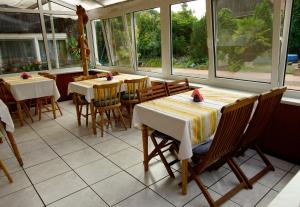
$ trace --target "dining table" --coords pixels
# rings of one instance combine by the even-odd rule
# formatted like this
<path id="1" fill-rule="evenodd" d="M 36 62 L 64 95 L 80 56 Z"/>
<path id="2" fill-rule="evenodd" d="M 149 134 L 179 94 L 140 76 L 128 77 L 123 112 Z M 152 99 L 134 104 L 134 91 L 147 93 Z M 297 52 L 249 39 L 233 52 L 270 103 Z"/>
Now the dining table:
<path id="1" fill-rule="evenodd" d="M 147 171 L 149 167 L 148 164 L 148 143 L 149 135 L 154 129 L 172 137 L 180 142 L 178 155 L 178 158 L 181 162 L 182 194 L 187 194 L 188 166 L 188 162 L 193 154 L 193 148 L 212 139 L 221 117 L 221 111 L 222 107 L 234 102 L 238 99 L 251 96 L 253 94 L 241 93 L 213 88 L 201 88 L 198 89 L 204 100 L 200 102 L 194 102 L 192 95 L 193 91 L 186 92 L 153 100 L 138 104 L 134 107 L 132 124 L 136 127 L 141 127 L 142 133 L 144 160 L 144 170 Z"/>
<path id="2" fill-rule="evenodd" d="M 130 74 L 126 74 L 120 73 L 119 75 L 115 75 L 111 80 L 107 80 L 107 78 L 99 78 L 80 81 L 74 82 L 70 82 L 68 86 L 68 94 L 75 93 L 79 94 L 85 97 L 85 100 L 90 104 L 91 112 L 92 113 L 94 113 L 93 107 L 94 107 L 93 103 L 94 95 L 94 91 L 93 86 L 96 85 L 102 85 L 114 83 L 118 82 L 122 82 L 121 87 L 121 92 L 127 91 L 126 90 L 127 85 L 123 82 L 126 80 L 131 80 L 143 78 L 147 77 L 148 79 L 147 83 L 147 87 L 151 86 L 150 78 L 147 76 L 138 75 Z M 95 120 L 92 119 L 93 133 L 96 134 L 96 125 Z M 75 99 L 76 112 L 79 113 L 79 109 Z"/>
<path id="3" fill-rule="evenodd" d="M 24 125 L 22 111 L 20 102 L 26 100 L 35 99 L 45 97 L 51 97 L 51 102 L 53 103 L 59 99 L 60 95 L 59 91 L 56 84 L 56 81 L 52 79 L 41 76 L 37 74 L 31 74 L 29 78 L 25 79 L 19 76 L 16 76 L 2 77 L 3 80 L 6 84 L 12 95 L 16 101 L 17 108 L 19 117 L 20 117 L 20 125 L 22 126 Z M 55 109 L 53 113 L 55 114 Z"/>

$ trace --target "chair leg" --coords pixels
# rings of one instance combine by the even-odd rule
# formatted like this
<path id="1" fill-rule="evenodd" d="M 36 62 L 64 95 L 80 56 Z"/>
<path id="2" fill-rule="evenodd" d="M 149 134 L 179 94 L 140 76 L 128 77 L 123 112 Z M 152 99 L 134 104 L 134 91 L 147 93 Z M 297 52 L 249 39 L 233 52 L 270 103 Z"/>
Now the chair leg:
<path id="1" fill-rule="evenodd" d="M 41 99 L 37 99 L 36 102 L 37 100 L 37 104 L 38 114 L 39 120 L 41 120 L 42 108 L 42 106 Z"/>
<path id="2" fill-rule="evenodd" d="M 227 162 L 230 167 L 235 175 L 239 181 L 241 183 L 245 183 L 248 189 L 252 189 L 253 187 L 251 183 L 249 181 L 247 177 L 240 168 L 235 161 L 231 158 L 229 158 Z"/>
<path id="3" fill-rule="evenodd" d="M 88 118 L 89 114 L 88 116 L 89 112 L 89 105 L 88 104 L 84 107 L 86 107 L 86 118 L 85 116 L 86 120 L 86 126 L 88 126 Z"/>
<path id="4" fill-rule="evenodd" d="M 215 207 L 217 206 L 207 190 L 204 185 L 201 181 L 200 179 L 194 171 L 192 167 L 188 164 L 189 171 L 191 175 L 191 176 L 198 186 L 204 195 L 206 199 L 211 207 Z"/>
<path id="5" fill-rule="evenodd" d="M 100 123 L 101 133 L 101 137 L 103 137 L 104 131 L 104 113 L 102 109 L 100 112 L 100 118 L 101 116 Z"/>
<path id="6" fill-rule="evenodd" d="M 123 116 L 121 111 L 119 107 L 117 108 L 120 116 L 121 122 L 123 126 L 125 129 L 126 131 L 127 129 Z"/>
<path id="7" fill-rule="evenodd" d="M 23 126 L 24 125 L 22 111 L 20 101 L 16 101 L 17 108 L 19 121 L 20 122 L 20 126 Z"/>
<path id="8" fill-rule="evenodd" d="M 63 116 L 63 114 L 61 110 L 57 101 L 55 101 L 55 104 L 60 113 L 61 116 Z"/>
<path id="9" fill-rule="evenodd" d="M 91 112 L 92 122 L 93 134 L 97 135 L 95 134 L 97 134 L 96 123 L 96 117 L 95 108 L 93 102 L 93 100 L 90 104 L 90 108 Z"/>
<path id="10" fill-rule="evenodd" d="M 115 121 L 115 125 L 117 122 L 115 111 L 113 108 L 112 111 L 113 117 Z"/>
<path id="11" fill-rule="evenodd" d="M 16 158 L 18 161 L 21 167 L 22 165 L 23 167 L 23 162 L 19 151 L 13 136 L 11 132 L 7 132 L 7 136 L 9 140 L 12 147 L 14 153 L 16 157 Z"/>
<path id="12" fill-rule="evenodd" d="M 132 107 L 133 107 L 131 103 L 129 106 L 129 112 L 130 110 L 129 117 L 130 124 L 129 125 L 131 129 L 132 126 L 132 118 L 133 112 Z"/>
<path id="13" fill-rule="evenodd" d="M 55 101 L 53 95 L 51 98 L 51 105 L 53 114 L 53 118 L 56 119 L 56 115 L 55 104 L 54 105 Z"/>
<path id="14" fill-rule="evenodd" d="M 8 179 L 11 184 L 13 182 L 12 178 L 8 172 L 6 168 L 0 159 L 0 168 L 1 168 Z"/>
<path id="15" fill-rule="evenodd" d="M 28 107 L 27 107 L 26 103 L 22 102 L 22 103 L 24 110 L 25 114 L 29 117 L 32 123 L 34 122 Z"/>
<path id="16" fill-rule="evenodd" d="M 167 168 L 168 173 L 171 178 L 175 178 L 174 174 L 171 169 L 166 159 L 161 151 L 161 149 L 160 149 L 158 144 L 154 136 L 152 135 L 150 135 L 152 141 L 154 145 L 156 150 L 162 161 L 165 166 L 166 170 Z"/>

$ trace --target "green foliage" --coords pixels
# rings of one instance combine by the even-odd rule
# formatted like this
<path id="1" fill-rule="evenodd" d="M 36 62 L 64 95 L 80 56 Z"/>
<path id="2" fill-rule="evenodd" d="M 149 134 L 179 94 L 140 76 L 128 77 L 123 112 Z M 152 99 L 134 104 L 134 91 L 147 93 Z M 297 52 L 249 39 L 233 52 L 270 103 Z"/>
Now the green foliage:
<path id="1" fill-rule="evenodd" d="M 244 66 L 244 62 L 249 61 L 255 60 L 258 56 L 271 51 L 272 43 L 272 12 L 268 0 L 263 0 L 261 3 L 257 4 L 254 11 L 252 15 L 240 18 L 236 17 L 233 17 L 232 13 L 229 9 L 225 8 L 221 9 L 218 13 L 218 40 L 219 44 L 217 52 L 219 60 L 227 60 L 229 66 L 229 70 L 235 72 L 240 70 Z"/>
<path id="2" fill-rule="evenodd" d="M 81 49 L 77 48 L 77 41 L 75 37 L 73 36 L 68 36 L 68 51 L 69 51 L 72 58 L 73 59 L 77 60 L 80 59 L 80 50 Z"/>
<path id="3" fill-rule="evenodd" d="M 289 53 L 292 53 L 300 55 L 300 0 L 294 0 L 293 8 L 292 13 L 292 17 L 290 31 L 289 39 L 288 48 Z"/>

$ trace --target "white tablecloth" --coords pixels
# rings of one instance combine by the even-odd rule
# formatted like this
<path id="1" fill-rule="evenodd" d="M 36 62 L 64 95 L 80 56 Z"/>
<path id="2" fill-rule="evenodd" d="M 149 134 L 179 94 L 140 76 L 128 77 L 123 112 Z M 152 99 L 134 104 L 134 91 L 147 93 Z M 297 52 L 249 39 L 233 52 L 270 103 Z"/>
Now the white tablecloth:
<path id="1" fill-rule="evenodd" d="M 139 126 L 142 124 L 166 134 L 180 141 L 180 145 L 178 157 L 181 160 L 192 158 L 192 149 L 201 142 L 203 143 L 212 137 L 214 133 L 207 133 L 207 126 L 211 128 L 209 116 L 215 116 L 214 128 L 215 130 L 221 116 L 220 110 L 224 106 L 230 103 L 232 103 L 239 98 L 245 97 L 247 95 L 243 95 L 234 93 L 224 93 L 215 89 L 200 89 L 200 91 L 204 97 L 204 102 L 198 103 L 192 102 L 191 92 L 176 95 L 169 98 L 168 99 L 174 99 L 174 104 L 172 104 L 172 100 L 169 105 L 165 103 L 169 103 L 162 100 L 166 98 L 155 100 L 154 105 L 147 105 L 147 102 L 134 106 L 132 125 L 135 126 Z M 195 125 L 193 114 L 198 114 L 202 113 L 203 121 L 199 122 L 201 126 L 195 126 L 199 128 L 198 132 L 203 134 L 202 140 L 195 144 L 196 140 L 193 132 Z M 204 108 L 216 109 L 217 113 L 207 113 L 207 116 Z M 186 116 L 182 116 L 185 110 L 190 114 Z M 177 105 L 176 100 L 182 102 Z M 175 111 L 177 106 L 180 111 Z M 164 107 L 160 108 L 159 107 L 164 104 Z"/>
<path id="2" fill-rule="evenodd" d="M 73 93 L 84 95 L 87 101 L 90 102 L 94 97 L 93 85 L 98 85 L 114 83 L 121 81 L 128 80 L 136 79 L 146 77 L 146 76 L 135 75 L 129 74 L 122 74 L 114 76 L 113 75 L 113 80 L 109 81 L 106 80 L 106 78 L 102 78 L 86 80 L 82 81 L 74 82 L 69 83 L 68 88 L 68 94 Z M 121 91 L 126 91 L 126 84 L 122 84 L 121 89 Z M 147 85 L 150 86 L 151 86 L 150 80 L 148 78 Z"/>
<path id="3" fill-rule="evenodd" d="M 54 96 L 55 100 L 59 99 L 60 95 L 55 81 L 51 79 L 47 78 L 38 75 L 34 75 L 30 78 L 25 80 L 20 77 L 15 76 L 13 77 L 3 77 L 2 79 L 9 85 L 10 89 L 11 92 L 16 101 L 20 101 L 30 99 L 38 98 L 48 96 Z"/>
<path id="4" fill-rule="evenodd" d="M 1 121 L 5 123 L 6 125 L 6 130 L 13 133 L 14 131 L 14 124 L 13 122 L 10 114 L 8 108 L 0 98 L 0 117 Z"/>

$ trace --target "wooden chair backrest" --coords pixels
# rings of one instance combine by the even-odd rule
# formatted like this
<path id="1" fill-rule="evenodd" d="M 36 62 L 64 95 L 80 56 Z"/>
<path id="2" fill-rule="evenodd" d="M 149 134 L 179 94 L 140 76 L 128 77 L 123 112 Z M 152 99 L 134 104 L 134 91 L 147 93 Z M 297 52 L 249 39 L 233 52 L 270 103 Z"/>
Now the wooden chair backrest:
<path id="1" fill-rule="evenodd" d="M 8 102 L 12 102 L 12 101 L 14 102 L 15 100 L 12 95 L 9 89 L 8 88 L 7 84 L 2 80 L 0 80 L 0 100 L 1 98 L 3 102 L 7 104 Z"/>
<path id="2" fill-rule="evenodd" d="M 95 79 L 98 77 L 95 75 L 82 76 L 84 75 L 80 76 L 73 77 L 73 81 L 76 82 L 86 80 Z"/>
<path id="3" fill-rule="evenodd" d="M 261 138 L 263 132 L 266 128 L 272 117 L 272 115 L 276 109 L 276 108 L 279 104 L 284 93 L 287 89 L 287 87 L 280 87 L 271 90 L 260 95 L 258 99 L 258 103 L 254 113 L 250 121 L 246 131 L 243 136 L 243 139 L 241 140 L 242 144 L 240 145 L 247 145 L 251 143 L 260 138 Z"/>
<path id="4" fill-rule="evenodd" d="M 124 82 L 126 85 L 126 92 L 128 95 L 128 101 L 139 98 L 137 96 L 137 91 L 143 89 L 147 87 L 148 76 L 143 78 L 127 80 L 124 80 Z"/>
<path id="5" fill-rule="evenodd" d="M 120 96 L 122 81 L 114 83 L 101 85 L 95 85 L 93 86 L 94 94 L 94 102 L 98 102 L 98 105 L 101 107 L 105 107 L 115 105 L 120 103 Z"/>
<path id="6" fill-rule="evenodd" d="M 241 99 L 232 104 L 223 107 L 221 111 L 222 115 L 217 129 L 210 148 L 208 152 L 203 161 L 205 162 L 201 166 L 201 168 L 206 168 L 210 164 L 220 159 L 225 157 L 231 153 L 236 150 L 238 144 L 250 118 L 253 108 L 254 104 L 258 97 L 256 96 L 253 97 Z"/>
<path id="7" fill-rule="evenodd" d="M 168 96 L 166 89 L 165 84 L 159 84 L 161 85 L 157 85 L 143 89 L 137 91 L 139 102 L 143 102 L 148 101 L 155 99 L 164 97 Z"/>
<path id="8" fill-rule="evenodd" d="M 107 75 L 107 73 L 103 72 L 99 73 L 98 72 L 95 76 L 98 78 L 105 78 Z"/>
<path id="9" fill-rule="evenodd" d="M 180 93 L 186 92 L 190 90 L 191 90 L 189 86 L 189 83 L 187 78 L 186 78 L 182 80 L 178 80 L 171 82 L 166 82 L 165 85 L 166 83 L 167 92 L 169 96 L 174 95 Z"/>

